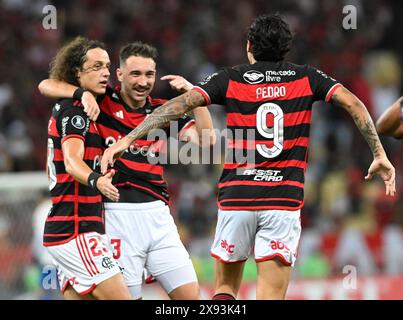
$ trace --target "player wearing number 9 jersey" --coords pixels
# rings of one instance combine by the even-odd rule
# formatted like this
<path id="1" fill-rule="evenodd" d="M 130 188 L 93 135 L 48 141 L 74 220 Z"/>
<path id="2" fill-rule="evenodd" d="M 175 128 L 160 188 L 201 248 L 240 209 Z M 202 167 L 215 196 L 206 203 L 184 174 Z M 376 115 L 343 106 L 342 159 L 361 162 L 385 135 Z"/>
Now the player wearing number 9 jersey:
<path id="1" fill-rule="evenodd" d="M 95 124 L 91 122 L 83 110 L 80 101 L 75 99 L 62 99 L 54 106 L 48 127 L 48 171 L 52 201 L 52 207 L 46 220 L 44 234 L 44 243 L 53 259 L 57 268 L 60 287 L 66 299 L 131 299 L 130 293 L 123 280 L 119 267 L 113 257 L 106 236 L 101 192 L 112 199 L 117 200 L 119 195 L 111 182 L 112 174 L 104 176 L 96 172 L 103 151 L 101 138 Z M 109 73 L 110 61 L 102 43 L 78 37 L 69 43 L 57 53 L 50 75 L 57 79 L 79 84 L 95 95 L 104 94 Z"/>
<path id="2" fill-rule="evenodd" d="M 129 144 L 151 130 L 193 108 L 206 104 L 223 104 L 227 113 L 227 125 L 230 133 L 229 148 L 233 151 L 241 151 L 249 156 L 245 159 L 226 162 L 219 184 L 218 206 L 219 210 L 215 237 L 211 250 L 212 256 L 216 258 L 216 286 L 214 300 L 234 299 L 239 291 L 244 264 L 253 249 L 258 271 L 256 298 L 261 299 L 284 299 L 295 260 L 301 231 L 300 210 L 303 205 L 304 174 L 306 169 L 312 104 L 319 100 L 342 106 L 350 113 L 369 145 L 374 157 L 366 178 L 378 173 L 385 182 L 387 194 L 393 195 L 395 191 L 395 174 L 380 142 L 371 118 L 362 102 L 335 80 L 313 67 L 296 65 L 284 61 L 284 56 L 290 49 L 292 37 L 288 24 L 278 15 L 264 15 L 257 18 L 249 28 L 246 48 L 249 64 L 224 69 L 208 77 L 190 92 L 169 101 L 155 111 L 139 126 L 117 144 L 105 151 L 102 159 L 101 170 L 113 161 L 113 156 L 121 152 Z"/>
<path id="3" fill-rule="evenodd" d="M 224 104 L 227 115 L 228 145 L 231 155 L 243 153 L 246 157 L 246 161 L 233 161 L 225 163 L 219 186 L 218 207 L 222 210 L 299 210 L 303 204 L 304 174 L 306 170 L 312 107 L 313 101 L 322 100 L 328 102 L 334 92 L 342 85 L 313 67 L 301 66 L 286 62 L 259 61 L 255 63 L 223 69 L 194 89 L 201 93 L 208 104 Z M 247 135 L 248 131 L 254 133 L 252 140 Z M 248 153 L 247 148 L 254 151 Z"/>

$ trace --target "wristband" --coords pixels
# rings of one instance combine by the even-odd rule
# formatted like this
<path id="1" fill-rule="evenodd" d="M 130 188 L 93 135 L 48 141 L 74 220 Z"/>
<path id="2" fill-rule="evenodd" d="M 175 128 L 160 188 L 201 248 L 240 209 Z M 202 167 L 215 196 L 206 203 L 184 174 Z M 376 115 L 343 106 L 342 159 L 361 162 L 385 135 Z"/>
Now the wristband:
<path id="1" fill-rule="evenodd" d="M 94 189 L 96 189 L 98 190 L 97 186 L 97 182 L 100 177 L 102 177 L 102 175 L 96 172 L 92 172 L 88 177 L 87 182 L 88 182 L 88 186 Z"/>
<path id="2" fill-rule="evenodd" d="M 86 90 L 80 87 L 76 89 L 73 94 L 73 98 L 78 100 L 81 101 L 83 94 Z"/>

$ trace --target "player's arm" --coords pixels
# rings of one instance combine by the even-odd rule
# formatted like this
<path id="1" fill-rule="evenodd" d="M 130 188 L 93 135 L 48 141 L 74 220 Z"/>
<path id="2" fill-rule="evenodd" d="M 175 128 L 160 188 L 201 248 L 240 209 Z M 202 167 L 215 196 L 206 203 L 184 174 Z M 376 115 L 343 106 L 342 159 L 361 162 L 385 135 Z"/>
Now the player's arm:
<path id="1" fill-rule="evenodd" d="M 386 187 L 386 194 L 394 196 L 395 190 L 395 170 L 394 168 L 388 159 L 379 138 L 374 124 L 365 106 L 357 97 L 344 87 L 340 85 L 334 92 L 331 97 L 331 102 L 336 105 L 344 108 L 351 115 L 354 120 L 356 125 L 366 140 L 372 152 L 374 159 L 368 171 L 368 173 L 365 179 L 371 179 L 373 175 L 377 174 L 380 175 L 384 182 Z"/>
<path id="2" fill-rule="evenodd" d="M 206 107 L 198 107 L 193 110 L 193 117 L 195 120 L 195 124 L 186 131 L 181 138 L 182 141 L 186 141 L 191 142 L 202 147 L 206 147 L 215 144 L 216 140 L 216 137 L 210 112 Z"/>
<path id="3" fill-rule="evenodd" d="M 99 107 L 95 98 L 90 92 L 78 87 L 65 82 L 54 79 L 45 79 L 38 84 L 38 89 L 42 95 L 52 98 L 58 99 L 63 98 L 75 98 L 81 101 L 84 107 L 84 111 L 87 115 L 92 121 L 96 121 L 100 111 Z"/>
<path id="4" fill-rule="evenodd" d="M 191 142 L 196 144 L 202 147 L 206 147 L 214 144 L 216 140 L 216 136 L 214 131 L 213 124 L 210 113 L 208 109 L 203 107 L 198 107 L 193 110 L 193 117 L 195 120 L 195 125 L 191 127 L 182 135 L 181 140 Z M 193 87 L 193 84 L 188 81 L 183 77 L 178 75 L 165 75 L 160 79 L 168 81 L 172 89 L 182 93 L 190 91 Z"/>
<path id="5" fill-rule="evenodd" d="M 402 117 L 403 97 L 401 97 L 387 109 L 383 113 L 376 123 L 376 128 L 379 134 L 390 136 L 394 137 L 398 139 L 403 139 L 403 124 Z"/>
<path id="6" fill-rule="evenodd" d="M 88 186 L 90 182 L 90 175 L 93 174 L 92 177 L 95 181 L 96 187 L 100 192 L 113 201 L 119 201 L 119 194 L 117 189 L 112 185 L 112 178 L 114 174 L 113 170 L 109 172 L 104 176 L 97 176 L 88 166 L 83 160 L 85 147 L 83 139 L 72 137 L 63 141 L 62 148 L 66 172 L 71 175 L 74 179 L 83 184 Z"/>
<path id="7" fill-rule="evenodd" d="M 155 109 L 153 113 L 152 113 L 133 130 L 129 134 L 107 149 L 105 151 L 101 161 L 101 172 L 105 173 L 109 166 L 113 166 L 114 158 L 119 156 L 130 146 L 132 142 L 147 135 L 152 129 L 161 128 L 170 121 L 179 119 L 182 115 L 194 109 L 205 105 L 205 99 L 201 93 L 195 90 L 191 90 L 183 94 L 168 101 L 161 106 Z"/>

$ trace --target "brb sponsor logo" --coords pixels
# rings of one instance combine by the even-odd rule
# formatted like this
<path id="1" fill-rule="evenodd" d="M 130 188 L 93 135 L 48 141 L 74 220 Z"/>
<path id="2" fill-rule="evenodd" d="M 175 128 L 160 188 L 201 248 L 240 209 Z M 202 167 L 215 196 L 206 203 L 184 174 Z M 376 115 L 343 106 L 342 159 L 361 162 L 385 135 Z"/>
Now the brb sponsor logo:
<path id="1" fill-rule="evenodd" d="M 243 175 L 253 176 L 254 174 L 253 181 L 258 181 L 279 182 L 283 180 L 283 177 L 280 170 L 271 170 L 251 169 L 246 169 L 243 173 Z"/>
<path id="2" fill-rule="evenodd" d="M 234 247 L 235 247 L 234 245 L 230 245 L 227 241 L 228 240 L 222 240 L 221 243 L 221 247 L 229 253 L 232 254 L 234 253 Z"/>
<path id="3" fill-rule="evenodd" d="M 260 72 L 255 70 L 251 70 L 244 73 L 243 78 L 244 80 L 250 84 L 255 84 L 260 83 L 264 80 L 265 76 Z"/>

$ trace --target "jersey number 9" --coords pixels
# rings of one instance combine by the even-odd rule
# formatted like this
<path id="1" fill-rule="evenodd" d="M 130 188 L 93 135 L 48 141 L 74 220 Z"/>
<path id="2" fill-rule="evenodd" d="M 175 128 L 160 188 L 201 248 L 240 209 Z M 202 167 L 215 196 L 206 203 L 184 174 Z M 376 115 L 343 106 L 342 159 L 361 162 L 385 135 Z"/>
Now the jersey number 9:
<path id="1" fill-rule="evenodd" d="M 256 113 L 256 124 L 258 132 L 265 138 L 273 140 L 273 146 L 269 148 L 264 144 L 257 144 L 256 148 L 259 154 L 266 158 L 273 158 L 277 156 L 281 153 L 283 149 L 284 139 L 284 114 L 281 108 L 277 105 L 273 103 L 265 103 L 259 107 Z M 273 127 L 269 128 L 267 125 L 267 116 L 269 113 L 273 114 Z"/>

